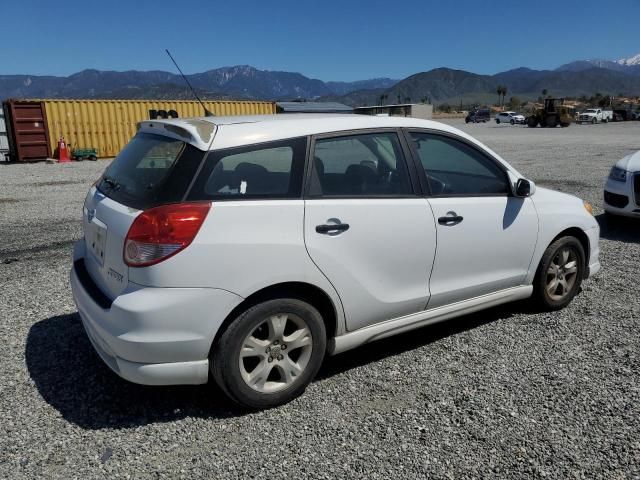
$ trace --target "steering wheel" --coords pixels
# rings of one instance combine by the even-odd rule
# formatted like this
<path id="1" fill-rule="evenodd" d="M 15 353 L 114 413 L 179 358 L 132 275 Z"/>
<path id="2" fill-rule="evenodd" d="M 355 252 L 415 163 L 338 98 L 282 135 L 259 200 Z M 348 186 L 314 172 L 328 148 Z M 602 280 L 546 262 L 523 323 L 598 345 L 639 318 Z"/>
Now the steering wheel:
<path id="1" fill-rule="evenodd" d="M 427 174 L 428 181 L 432 194 L 443 194 L 452 192 L 449 186 L 443 181 L 435 176 L 431 174 Z"/>

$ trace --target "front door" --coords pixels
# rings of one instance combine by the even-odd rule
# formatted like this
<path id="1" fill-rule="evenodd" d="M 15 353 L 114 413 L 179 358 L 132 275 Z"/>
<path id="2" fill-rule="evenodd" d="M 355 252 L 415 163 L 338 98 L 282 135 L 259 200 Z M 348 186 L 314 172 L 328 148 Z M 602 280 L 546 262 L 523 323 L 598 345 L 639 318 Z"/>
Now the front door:
<path id="1" fill-rule="evenodd" d="M 433 308 L 521 285 L 528 271 L 536 243 L 538 227 L 537 213 L 530 198 L 519 198 L 512 196 L 509 178 L 503 166 L 487 153 L 465 141 L 448 135 L 415 132 L 410 134 L 413 140 L 413 146 L 423 168 L 430 191 L 429 201 L 437 226 L 437 251 L 430 283 L 431 298 L 428 307 Z"/>
<path id="2" fill-rule="evenodd" d="M 397 131 L 381 131 L 372 133 L 317 138 L 312 148 L 312 168 L 309 191 L 305 203 L 305 241 L 310 257 L 334 286 L 341 298 L 349 331 L 394 318 L 424 310 L 429 298 L 428 278 L 433 264 L 435 249 L 435 225 L 427 200 L 415 194 Z"/>

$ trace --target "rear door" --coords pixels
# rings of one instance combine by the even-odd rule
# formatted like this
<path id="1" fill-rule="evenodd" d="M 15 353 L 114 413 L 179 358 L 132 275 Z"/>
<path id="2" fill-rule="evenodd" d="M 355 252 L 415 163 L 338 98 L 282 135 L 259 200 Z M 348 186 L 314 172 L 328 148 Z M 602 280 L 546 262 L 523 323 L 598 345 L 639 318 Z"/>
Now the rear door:
<path id="1" fill-rule="evenodd" d="M 94 282 L 112 300 L 124 290 L 128 282 L 128 268 L 123 259 L 124 241 L 131 225 L 143 209 L 181 200 L 203 155 L 201 151 L 182 141 L 160 135 L 138 133 L 109 166 L 95 186 L 90 191 L 85 200 L 83 215 L 84 240 L 86 249 L 85 266 Z"/>
<path id="2" fill-rule="evenodd" d="M 521 285 L 527 274 L 537 240 L 538 218 L 531 198 L 519 198 L 512 196 L 506 169 L 487 153 L 462 138 L 433 132 L 414 131 L 409 134 L 412 141 L 412 148 L 430 192 L 429 200 L 437 225 L 437 251 L 430 283 L 431 298 L 429 309 Z"/>
<path id="3" fill-rule="evenodd" d="M 386 130 L 322 136 L 312 141 L 308 191 L 305 202 L 305 241 L 310 257 L 334 286 L 341 298 L 345 312 L 347 329 L 351 331 L 385 320 L 422 311 L 429 300 L 428 278 L 433 264 L 435 249 L 435 227 L 432 213 L 426 199 L 414 193 L 417 186 L 412 180 L 405 157 L 406 149 L 402 146 L 398 132 Z"/>

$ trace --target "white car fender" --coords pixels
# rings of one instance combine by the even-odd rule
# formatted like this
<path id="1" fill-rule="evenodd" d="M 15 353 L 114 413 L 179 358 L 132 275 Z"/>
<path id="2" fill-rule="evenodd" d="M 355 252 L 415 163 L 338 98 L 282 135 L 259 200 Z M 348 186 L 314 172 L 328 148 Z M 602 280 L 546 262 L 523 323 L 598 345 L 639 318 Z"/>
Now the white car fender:
<path id="1" fill-rule="evenodd" d="M 593 229 L 599 229 L 599 225 L 593 216 L 586 211 L 582 200 L 574 196 L 551 190 L 545 188 L 537 187 L 535 194 L 531 197 L 538 214 L 539 222 L 538 238 L 527 277 L 525 282 L 530 284 L 533 280 L 540 261 L 547 248 L 560 233 L 571 228 L 580 228 L 589 239 L 593 236 L 587 233 Z M 594 253 L 598 251 L 598 244 L 589 246 L 589 251 L 584 252 L 590 260 Z"/>

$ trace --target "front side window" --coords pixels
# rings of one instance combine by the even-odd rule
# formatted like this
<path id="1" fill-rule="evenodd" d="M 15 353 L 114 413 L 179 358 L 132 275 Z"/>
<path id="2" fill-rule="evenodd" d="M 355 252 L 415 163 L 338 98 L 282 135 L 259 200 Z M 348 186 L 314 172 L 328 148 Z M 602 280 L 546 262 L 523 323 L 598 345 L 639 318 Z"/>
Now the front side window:
<path id="1" fill-rule="evenodd" d="M 507 195 L 510 190 L 506 173 L 491 159 L 466 143 L 446 136 L 424 133 L 411 133 L 420 161 L 425 172 L 432 196 L 463 195 Z"/>
<path id="2" fill-rule="evenodd" d="M 397 134 L 392 132 L 382 132 L 321 139 L 316 140 L 313 155 L 313 174 L 310 194 L 326 196 L 390 196 L 412 194 L 404 158 Z"/>
<path id="3" fill-rule="evenodd" d="M 306 147 L 306 137 L 210 152 L 203 169 L 189 194 L 189 200 L 217 199 L 280 198 L 291 198 L 300 197 Z"/>

